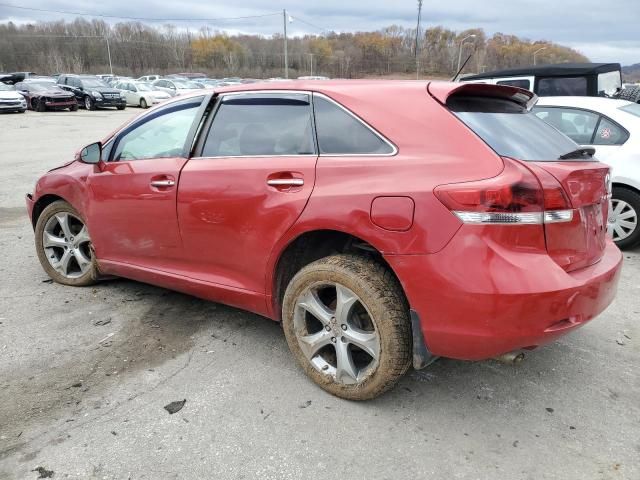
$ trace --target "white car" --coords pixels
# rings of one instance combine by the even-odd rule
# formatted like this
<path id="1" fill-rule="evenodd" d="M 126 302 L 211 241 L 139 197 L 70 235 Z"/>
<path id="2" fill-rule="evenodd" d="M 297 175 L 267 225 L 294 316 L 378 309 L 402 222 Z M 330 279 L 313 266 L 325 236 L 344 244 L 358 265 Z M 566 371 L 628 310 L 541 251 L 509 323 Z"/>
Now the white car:
<path id="1" fill-rule="evenodd" d="M 137 79 L 137 81 L 146 82 L 152 82 L 161 78 L 161 76 L 159 75 L 154 74 L 152 75 L 148 75 L 142 76 Z"/>
<path id="2" fill-rule="evenodd" d="M 152 83 L 153 88 L 159 90 L 169 93 L 172 96 L 182 95 L 188 93 L 195 92 L 203 88 L 188 80 L 170 79 L 159 79 Z"/>
<path id="3" fill-rule="evenodd" d="M 25 99 L 21 94 L 17 92 L 14 86 L 0 83 L 0 112 L 15 112 L 24 113 L 28 107 Z"/>
<path id="4" fill-rule="evenodd" d="M 160 91 L 154 92 L 152 88 L 145 83 L 132 81 L 128 81 L 124 82 L 118 82 L 113 86 L 125 95 L 127 105 L 138 106 L 145 109 L 159 102 L 170 98 L 169 94 Z"/>
<path id="5" fill-rule="evenodd" d="M 542 97 L 533 108 L 535 115 L 564 133 L 581 146 L 595 147 L 597 159 L 611 166 L 613 187 L 612 208 L 609 217 L 609 230 L 619 248 L 629 248 L 640 244 L 639 216 L 640 212 L 640 104 L 627 101 L 597 97 L 584 97 L 571 96 L 567 97 Z"/>

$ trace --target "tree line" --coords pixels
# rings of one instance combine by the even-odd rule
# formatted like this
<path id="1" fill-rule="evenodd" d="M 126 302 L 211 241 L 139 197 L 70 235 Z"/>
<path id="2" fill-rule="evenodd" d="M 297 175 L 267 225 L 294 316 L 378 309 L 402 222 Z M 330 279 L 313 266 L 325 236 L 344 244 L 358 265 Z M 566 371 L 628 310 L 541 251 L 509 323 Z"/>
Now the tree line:
<path id="1" fill-rule="evenodd" d="M 0 25 L 0 72 L 31 71 L 42 74 L 65 73 L 109 73 L 109 52 L 115 74 L 136 76 L 151 73 L 202 72 L 213 77 L 238 76 L 252 78 L 264 78 L 284 76 L 284 36 L 278 32 L 271 36 L 253 35 L 230 35 L 204 27 L 194 31 L 167 24 L 159 27 L 137 22 L 127 22 L 111 25 L 105 21 L 78 19 L 70 22 L 59 21 L 20 25 L 9 23 Z M 462 60 L 474 52 L 464 72 L 480 72 L 532 64 L 536 50 L 538 63 L 582 62 L 589 59 L 573 49 L 546 41 L 532 41 L 512 35 L 497 33 L 489 37 L 479 28 L 456 32 L 440 26 L 421 30 L 416 49 L 416 29 L 394 25 L 377 31 L 346 33 L 327 32 L 320 35 L 308 35 L 288 39 L 289 77 L 312 74 L 340 78 L 355 78 L 375 76 L 415 76 L 418 69 L 421 76 L 452 76 L 457 69 L 461 43 L 464 38 Z"/>

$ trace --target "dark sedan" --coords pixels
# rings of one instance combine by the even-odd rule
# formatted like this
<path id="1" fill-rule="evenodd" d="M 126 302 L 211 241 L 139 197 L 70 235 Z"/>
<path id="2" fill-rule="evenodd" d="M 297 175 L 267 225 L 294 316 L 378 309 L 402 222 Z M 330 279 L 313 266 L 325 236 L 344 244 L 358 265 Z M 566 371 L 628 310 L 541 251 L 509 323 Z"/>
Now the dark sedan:
<path id="1" fill-rule="evenodd" d="M 21 82 L 16 84 L 16 89 L 25 97 L 28 107 L 33 110 L 43 112 L 47 110 L 60 110 L 67 109 L 74 111 L 78 111 L 78 104 L 73 93 L 66 91 L 59 87 L 55 83 L 43 81 L 41 82 L 32 81 L 27 82 Z"/>

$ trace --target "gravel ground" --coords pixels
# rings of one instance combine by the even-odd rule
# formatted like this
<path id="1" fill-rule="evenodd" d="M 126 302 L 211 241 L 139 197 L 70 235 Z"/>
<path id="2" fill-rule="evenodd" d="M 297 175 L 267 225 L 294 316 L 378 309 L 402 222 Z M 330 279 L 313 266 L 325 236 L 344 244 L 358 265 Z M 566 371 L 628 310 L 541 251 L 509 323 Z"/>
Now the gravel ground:
<path id="1" fill-rule="evenodd" d="M 137 108 L 121 112 L 33 113 L 0 116 L 0 162 L 3 172 L 0 187 L 0 244 L 4 253 L 0 273 L 0 479 L 64 478 L 81 479 L 286 479 L 323 478 L 538 479 L 640 479 L 640 250 L 627 253 L 617 301 L 599 318 L 552 345 L 530 352 L 523 363 L 515 367 L 491 361 L 477 363 L 443 360 L 422 371 L 409 373 L 392 392 L 365 404 L 335 399 L 311 384 L 292 362 L 280 327 L 269 320 L 228 307 L 131 281 L 111 280 L 90 288 L 72 288 L 50 283 L 39 264 L 34 249 L 33 232 L 25 213 L 23 197 L 41 173 L 71 158 L 76 148 L 102 137 L 137 112 Z M 163 406 L 187 399 L 179 412 L 170 415 Z"/>

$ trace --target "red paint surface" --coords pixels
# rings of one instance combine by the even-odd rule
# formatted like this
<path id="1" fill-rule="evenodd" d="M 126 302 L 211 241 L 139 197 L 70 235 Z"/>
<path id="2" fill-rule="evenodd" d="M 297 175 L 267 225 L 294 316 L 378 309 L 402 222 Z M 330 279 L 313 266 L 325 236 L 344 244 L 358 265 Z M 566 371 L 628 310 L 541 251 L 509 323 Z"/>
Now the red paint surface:
<path id="1" fill-rule="evenodd" d="M 614 298 L 622 256 L 612 242 L 604 240 L 593 217 L 579 224 L 533 225 L 463 225 L 433 193 L 437 186 L 476 181 L 499 176 L 504 171 L 504 161 L 440 104 L 459 84 L 433 84 L 428 91 L 424 82 L 335 81 L 331 82 L 283 82 L 226 88 L 221 91 L 297 89 L 322 92 L 359 115 L 397 146 L 398 155 L 382 157 L 333 156 L 213 158 L 176 158 L 107 163 L 96 166 L 74 162 L 42 176 L 27 204 L 31 216 L 35 204 L 46 195 L 57 195 L 74 205 L 87 222 L 102 271 L 169 288 L 235 306 L 277 319 L 280 311 L 274 301 L 275 269 L 283 250 L 301 234 L 318 230 L 347 232 L 380 250 L 402 283 L 411 306 L 419 314 L 427 345 L 434 354 L 465 359 L 480 359 L 522 347 L 541 345 L 589 320 L 602 311 Z M 606 168 L 598 163 L 553 162 L 531 165 L 531 170 L 542 169 L 564 186 L 574 209 L 592 214 L 605 193 L 601 180 Z M 513 96 L 519 89 L 477 85 L 468 88 L 477 94 Z M 280 189 L 266 185 L 269 178 L 303 178 L 304 186 Z M 150 185 L 153 179 L 174 179 L 174 187 L 158 188 Z"/>

